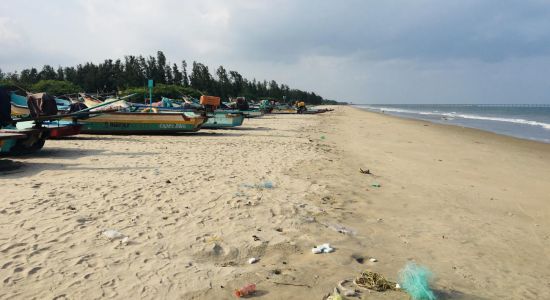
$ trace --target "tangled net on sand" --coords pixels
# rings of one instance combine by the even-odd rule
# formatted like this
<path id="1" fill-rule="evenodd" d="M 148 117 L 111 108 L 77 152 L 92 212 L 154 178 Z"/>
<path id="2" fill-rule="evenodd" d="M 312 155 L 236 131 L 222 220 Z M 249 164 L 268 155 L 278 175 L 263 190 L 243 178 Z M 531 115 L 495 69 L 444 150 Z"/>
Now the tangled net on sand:
<path id="1" fill-rule="evenodd" d="M 396 283 L 388 280 L 379 273 L 368 271 L 360 273 L 362 274 L 353 281 L 358 286 L 362 288 L 373 290 L 381 292 L 388 290 L 396 290 Z"/>

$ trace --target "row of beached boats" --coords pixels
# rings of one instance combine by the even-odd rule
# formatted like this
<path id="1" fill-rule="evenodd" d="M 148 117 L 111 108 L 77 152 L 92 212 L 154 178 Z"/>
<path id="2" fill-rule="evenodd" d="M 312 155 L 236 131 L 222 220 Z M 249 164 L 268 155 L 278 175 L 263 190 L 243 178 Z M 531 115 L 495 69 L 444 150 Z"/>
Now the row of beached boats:
<path id="1" fill-rule="evenodd" d="M 251 104 L 242 98 L 237 98 L 233 103 L 222 103 L 220 97 L 202 96 L 200 100 L 188 99 L 177 100 L 164 98 L 157 102 L 146 104 L 138 104 L 127 101 L 131 96 L 101 100 L 86 94 L 79 94 L 78 98 L 71 100 L 55 97 L 45 93 L 21 95 L 13 91 L 0 87 L 0 154 L 20 154 L 40 150 L 47 138 L 60 138 L 81 133 L 100 134 L 160 134 L 194 132 L 204 128 L 209 129 L 234 128 L 242 125 L 246 118 L 260 117 L 266 113 L 321 113 L 329 110 L 306 109 L 304 103 L 299 103 L 295 106 L 281 105 L 265 100 L 257 104 Z"/>

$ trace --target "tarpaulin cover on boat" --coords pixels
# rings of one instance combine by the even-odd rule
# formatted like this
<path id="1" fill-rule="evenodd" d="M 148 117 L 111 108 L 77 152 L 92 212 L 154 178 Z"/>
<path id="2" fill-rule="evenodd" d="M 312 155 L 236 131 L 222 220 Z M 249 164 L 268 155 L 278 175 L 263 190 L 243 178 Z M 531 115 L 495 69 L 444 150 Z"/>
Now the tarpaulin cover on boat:
<path id="1" fill-rule="evenodd" d="M 30 94 L 27 99 L 27 104 L 30 110 L 30 114 L 32 117 L 47 116 L 56 115 L 58 112 L 57 105 L 54 97 L 46 93 L 39 93 L 35 94 Z"/>

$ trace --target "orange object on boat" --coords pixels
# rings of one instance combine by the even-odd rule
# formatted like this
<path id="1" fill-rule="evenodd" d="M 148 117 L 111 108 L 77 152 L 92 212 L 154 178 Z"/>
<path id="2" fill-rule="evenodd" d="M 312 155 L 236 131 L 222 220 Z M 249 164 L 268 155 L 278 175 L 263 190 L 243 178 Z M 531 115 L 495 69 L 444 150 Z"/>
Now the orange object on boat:
<path id="1" fill-rule="evenodd" d="M 256 290 L 256 285 L 253 283 L 249 284 L 248 284 L 240 289 L 236 290 L 235 289 L 234 295 L 239 298 L 245 296 L 249 295 L 255 292 Z"/>
<path id="2" fill-rule="evenodd" d="M 220 106 L 221 101 L 221 97 L 209 96 L 202 95 L 200 98 L 200 104 L 203 105 Z"/>

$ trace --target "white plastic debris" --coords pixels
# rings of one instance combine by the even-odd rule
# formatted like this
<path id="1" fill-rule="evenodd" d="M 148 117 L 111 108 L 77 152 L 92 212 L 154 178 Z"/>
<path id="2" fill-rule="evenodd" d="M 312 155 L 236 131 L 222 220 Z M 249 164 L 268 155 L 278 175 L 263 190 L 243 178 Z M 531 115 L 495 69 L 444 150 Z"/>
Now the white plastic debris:
<path id="1" fill-rule="evenodd" d="M 259 261 L 259 259 L 254 257 L 253 257 L 249 259 L 248 262 L 249 264 L 253 264 Z"/>
<path id="2" fill-rule="evenodd" d="M 102 232 L 103 236 L 104 236 L 111 240 L 122 239 L 127 238 L 125 235 L 118 231 L 110 229 L 109 229 Z"/>
<path id="3" fill-rule="evenodd" d="M 334 248 L 331 247 L 329 243 L 324 243 L 326 244 L 319 245 L 312 248 L 312 252 L 313 254 L 328 253 L 334 252 Z"/>
<path id="4" fill-rule="evenodd" d="M 372 262 L 377 262 L 377 259 L 375 258 L 370 258 L 369 261 Z"/>
<path id="5" fill-rule="evenodd" d="M 323 252 L 323 250 L 321 248 L 315 247 L 313 248 L 312 249 L 312 253 L 315 254 L 319 254 Z"/>
<path id="6" fill-rule="evenodd" d="M 395 288 L 397 289 L 401 289 L 401 287 L 399 283 L 396 283 Z"/>

